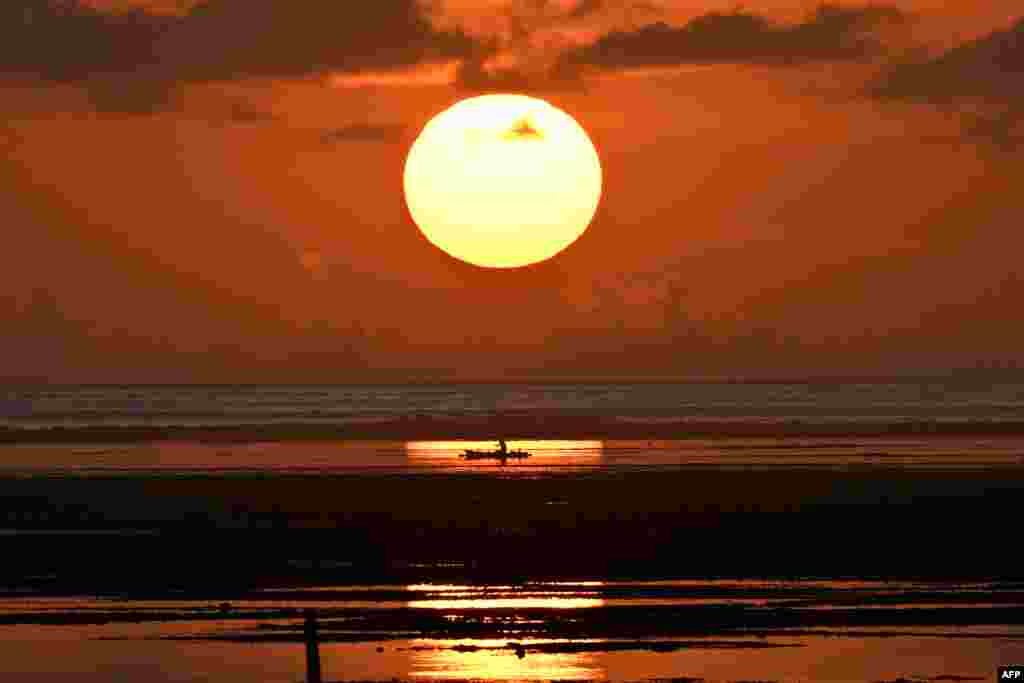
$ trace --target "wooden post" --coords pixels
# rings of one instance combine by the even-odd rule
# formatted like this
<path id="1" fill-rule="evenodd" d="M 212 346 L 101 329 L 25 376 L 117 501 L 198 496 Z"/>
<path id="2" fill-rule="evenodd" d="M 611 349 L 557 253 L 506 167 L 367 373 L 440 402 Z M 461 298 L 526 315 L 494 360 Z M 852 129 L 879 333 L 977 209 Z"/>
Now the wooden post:
<path id="1" fill-rule="evenodd" d="M 318 628 L 315 611 L 308 608 L 305 612 L 305 635 L 306 657 L 306 679 L 307 683 L 322 683 L 321 678 L 321 672 L 318 642 Z"/>

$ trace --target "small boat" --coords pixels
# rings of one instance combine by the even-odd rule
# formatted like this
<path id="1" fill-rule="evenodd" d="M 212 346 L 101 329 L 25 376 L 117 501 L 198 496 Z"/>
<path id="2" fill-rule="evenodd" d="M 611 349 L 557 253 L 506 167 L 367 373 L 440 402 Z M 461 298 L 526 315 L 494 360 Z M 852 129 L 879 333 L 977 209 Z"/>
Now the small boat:
<path id="1" fill-rule="evenodd" d="M 503 463 L 509 459 L 525 459 L 531 457 L 532 454 L 526 451 L 520 450 L 503 451 L 499 450 L 491 451 L 485 451 L 468 449 L 463 452 L 460 457 L 466 460 L 498 460 Z"/>

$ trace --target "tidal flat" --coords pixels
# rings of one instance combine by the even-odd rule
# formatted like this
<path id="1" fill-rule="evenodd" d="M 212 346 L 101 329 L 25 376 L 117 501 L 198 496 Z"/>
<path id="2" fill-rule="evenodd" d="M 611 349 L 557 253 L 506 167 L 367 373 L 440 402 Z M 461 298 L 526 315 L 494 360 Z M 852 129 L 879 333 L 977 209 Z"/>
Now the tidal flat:
<path id="1" fill-rule="evenodd" d="M 31 682 L 184 681 L 299 681 L 304 671 L 302 621 L 308 609 L 318 614 L 325 680 L 650 680 L 866 682 L 987 679 L 998 665 L 1024 660 L 1024 571 L 1013 553 L 1008 524 L 1017 517 L 1024 480 L 1016 437 L 985 437 L 928 437 L 725 439 L 511 441 L 536 455 L 523 464 L 464 463 L 457 454 L 477 441 L 80 444 L 4 446 L 7 470 L 0 474 L 0 528 L 6 558 L 0 570 L 0 671 Z"/>

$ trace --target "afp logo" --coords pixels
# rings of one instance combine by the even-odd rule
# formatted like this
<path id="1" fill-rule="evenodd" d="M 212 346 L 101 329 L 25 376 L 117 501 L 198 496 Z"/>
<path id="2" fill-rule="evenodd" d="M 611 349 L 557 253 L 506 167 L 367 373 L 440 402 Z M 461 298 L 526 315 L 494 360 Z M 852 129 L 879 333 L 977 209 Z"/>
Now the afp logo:
<path id="1" fill-rule="evenodd" d="M 998 667 L 997 683 L 1024 683 L 1024 666 L 1018 665 Z"/>

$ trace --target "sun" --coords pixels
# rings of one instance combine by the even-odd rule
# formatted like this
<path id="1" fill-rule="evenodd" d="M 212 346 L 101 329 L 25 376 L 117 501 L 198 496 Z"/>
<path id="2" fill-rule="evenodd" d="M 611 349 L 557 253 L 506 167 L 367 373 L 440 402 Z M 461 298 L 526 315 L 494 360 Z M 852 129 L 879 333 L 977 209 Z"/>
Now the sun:
<path id="1" fill-rule="evenodd" d="M 541 99 L 520 95 L 486 95 L 462 100 L 431 119 L 414 142 L 407 157 L 404 173 L 405 198 L 412 218 L 429 241 L 452 256 L 475 265 L 493 268 L 513 268 L 546 260 L 566 248 L 586 230 L 596 211 L 602 191 L 602 171 L 597 151 L 584 129 L 569 115 Z"/>

